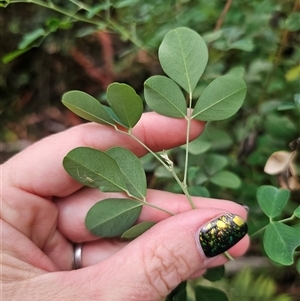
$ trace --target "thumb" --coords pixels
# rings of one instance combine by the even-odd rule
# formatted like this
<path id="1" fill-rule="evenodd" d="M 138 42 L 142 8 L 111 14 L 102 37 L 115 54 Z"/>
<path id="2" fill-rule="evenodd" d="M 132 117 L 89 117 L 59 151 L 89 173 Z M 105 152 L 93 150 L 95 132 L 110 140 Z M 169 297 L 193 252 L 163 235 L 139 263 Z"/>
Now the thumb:
<path id="1" fill-rule="evenodd" d="M 248 236 L 244 237 L 247 232 L 247 226 L 245 222 L 246 213 L 241 206 L 240 212 L 233 214 L 217 209 L 198 209 L 178 214 L 160 222 L 112 256 L 100 263 L 74 272 L 81 273 L 80 279 L 89 279 L 92 283 L 86 283 L 86 294 L 99 297 L 99 300 L 134 300 L 157 301 L 164 297 L 181 282 L 196 274 L 200 271 L 212 266 L 224 264 L 227 260 L 222 253 L 229 250 L 231 256 L 240 256 L 247 250 L 249 243 Z"/>

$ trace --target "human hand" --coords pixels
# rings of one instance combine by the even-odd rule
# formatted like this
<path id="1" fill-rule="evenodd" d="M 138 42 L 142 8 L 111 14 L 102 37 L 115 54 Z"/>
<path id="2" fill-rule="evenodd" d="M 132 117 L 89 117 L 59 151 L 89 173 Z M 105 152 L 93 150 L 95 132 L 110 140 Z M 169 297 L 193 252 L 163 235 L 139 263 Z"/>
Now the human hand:
<path id="1" fill-rule="evenodd" d="M 115 131 L 109 127 L 88 123 L 48 137 L 29 147 L 2 165 L 2 197 L 1 216 L 2 238 L 2 293 L 5 300 L 120 300 L 157 301 L 166 295 L 183 280 L 202 275 L 207 268 L 223 264 L 228 260 L 222 254 L 211 258 L 206 257 L 199 242 L 199 229 L 209 222 L 227 213 L 237 214 L 246 220 L 246 211 L 242 206 L 229 201 L 198 198 L 193 198 L 198 209 L 192 211 L 185 196 L 160 191 L 148 190 L 147 201 L 176 213 L 174 217 L 150 207 L 144 206 L 138 221 L 155 221 L 159 223 L 130 243 L 115 239 L 99 239 L 89 233 L 84 224 L 85 215 L 91 206 L 98 200 L 117 195 L 89 188 L 83 188 L 66 173 L 62 165 L 63 158 L 73 147 L 86 146 L 104 150 L 114 146 L 126 147 L 137 155 L 142 156 L 147 152 L 129 137 Z M 172 119 L 152 113 L 145 113 L 134 129 L 134 134 L 154 151 L 171 148 L 185 142 L 185 120 Z M 74 253 L 72 245 L 77 242 L 83 242 L 82 257 L 82 269 L 72 270 Z M 248 249 L 249 239 L 247 235 L 229 250 L 230 255 L 234 257 L 240 256 Z M 204 123 L 192 121 L 191 138 L 197 137 L 204 128 Z"/>

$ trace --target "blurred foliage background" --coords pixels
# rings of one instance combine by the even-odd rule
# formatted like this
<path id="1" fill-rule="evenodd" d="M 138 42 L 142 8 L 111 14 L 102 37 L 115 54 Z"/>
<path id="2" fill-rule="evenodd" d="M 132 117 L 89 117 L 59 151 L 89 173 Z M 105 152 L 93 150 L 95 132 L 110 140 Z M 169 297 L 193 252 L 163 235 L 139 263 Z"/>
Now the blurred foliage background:
<path id="1" fill-rule="evenodd" d="M 149 76 L 162 73 L 157 57 L 158 47 L 164 35 L 170 30 L 180 26 L 186 26 L 200 33 L 209 46 L 209 64 L 194 93 L 195 100 L 212 79 L 226 73 L 240 74 L 247 83 L 248 91 L 244 105 L 236 115 L 225 121 L 207 124 L 204 134 L 192 144 L 190 151 L 189 185 L 191 194 L 230 199 L 250 206 L 249 227 L 252 234 L 267 222 L 256 201 L 256 190 L 260 185 L 269 184 L 291 190 L 291 199 L 283 213 L 289 216 L 300 203 L 299 161 L 300 137 L 300 1 L 288 0 L 165 0 L 112 0 L 100 1 L 90 0 L 16 1 L 0 1 L 1 57 L 0 91 L 1 95 L 1 162 L 28 145 L 45 136 L 84 122 L 61 105 L 62 94 L 70 90 L 83 90 L 105 103 L 106 86 L 115 81 L 128 83 L 143 97 L 143 83 Z M 281 268 L 265 259 L 260 236 L 256 235 L 246 258 L 240 268 L 228 267 L 229 278 L 219 284 L 229 292 L 230 300 L 300 300 L 299 255 L 295 265 Z M 150 157 L 142 158 L 148 176 L 149 186 L 177 192 L 178 188 L 166 172 Z M 184 149 L 178 148 L 167 154 L 177 165 L 179 174 L 184 164 Z M 275 171 L 266 173 L 263 168 L 270 157 Z M 293 153 L 292 160 L 283 161 L 282 156 L 290 158 Z"/>

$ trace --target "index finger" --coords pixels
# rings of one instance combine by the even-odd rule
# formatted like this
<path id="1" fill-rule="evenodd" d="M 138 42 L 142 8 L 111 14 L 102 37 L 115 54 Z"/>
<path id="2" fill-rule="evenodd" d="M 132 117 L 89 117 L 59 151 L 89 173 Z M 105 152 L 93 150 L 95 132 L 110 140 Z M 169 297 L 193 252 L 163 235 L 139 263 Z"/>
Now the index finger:
<path id="1" fill-rule="evenodd" d="M 82 185 L 73 180 L 63 169 L 62 162 L 65 155 L 72 149 L 79 146 L 86 146 L 98 149 L 105 150 L 114 146 L 122 146 L 132 151 L 138 156 L 145 155 L 146 149 L 127 135 L 115 131 L 113 127 L 92 123 L 88 123 L 71 128 L 65 131 L 48 137 L 34 144 L 7 162 L 3 166 L 3 174 L 12 185 L 28 192 L 47 197 L 52 196 L 64 197 L 79 189 Z M 153 112 L 145 113 L 132 131 L 135 136 L 137 137 L 153 151 L 158 151 L 181 145 L 185 142 L 186 136 L 187 121 L 184 119 L 175 119 L 159 115 Z M 205 123 L 193 120 L 191 126 L 190 138 L 194 139 L 201 133 Z"/>

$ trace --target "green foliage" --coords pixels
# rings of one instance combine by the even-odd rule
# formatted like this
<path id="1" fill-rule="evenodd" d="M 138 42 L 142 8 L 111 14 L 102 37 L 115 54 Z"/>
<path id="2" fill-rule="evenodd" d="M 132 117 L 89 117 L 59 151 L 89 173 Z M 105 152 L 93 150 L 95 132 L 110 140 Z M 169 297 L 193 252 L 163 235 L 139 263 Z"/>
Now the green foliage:
<path id="1" fill-rule="evenodd" d="M 118 165 L 114 159 L 109 155 L 105 152 L 87 147 L 79 147 L 70 151 L 66 156 L 63 161 L 64 168 L 70 175 L 80 183 L 84 185 L 101 189 L 103 191 L 109 192 L 110 191 L 127 191 L 127 189 L 123 175 Z"/>
<path id="2" fill-rule="evenodd" d="M 294 260 L 300 270 L 296 233 L 299 214 L 298 194 L 285 178 L 293 170 L 295 179 L 300 176 L 299 161 L 296 154 L 291 168 L 275 176 L 263 173 L 264 164 L 272 153 L 281 150 L 290 151 L 288 144 L 298 138 L 300 129 L 299 58 L 298 44 L 299 16 L 294 1 L 263 0 L 259 1 L 233 1 L 224 19 L 221 18 L 224 3 L 216 0 L 208 1 L 154 1 L 116 0 L 103 3 L 70 1 L 23 1 L 43 5 L 50 10 L 37 10 L 39 18 L 18 19 L 14 17 L 6 23 L 12 37 L 21 38 L 13 50 L 3 45 L 2 60 L 10 68 L 10 61 L 38 46 L 46 53 L 50 45 L 60 48 L 60 53 L 67 53 L 75 44 L 82 43 L 87 49 L 95 31 L 104 30 L 114 34 L 116 44 L 124 42 L 121 49 L 117 49 L 114 69 L 122 79 L 128 73 L 128 84 L 133 77 L 134 88 L 144 72 L 152 75 L 155 56 L 163 37 L 168 33 L 159 50 L 159 60 L 167 76 L 152 76 L 144 83 L 144 97 L 149 108 L 163 115 L 178 118 L 187 118 L 187 108 L 194 108 L 193 118 L 204 120 L 221 120 L 216 122 L 208 122 L 204 132 L 200 137 L 186 146 L 168 151 L 168 158 L 177 164 L 172 169 L 183 181 L 175 184 L 167 162 L 160 157 L 152 159 L 142 158 L 143 165 L 152 176 L 151 185 L 175 192 L 182 192 L 180 185 L 186 178 L 189 194 L 236 200 L 250 207 L 249 225 L 251 233 L 265 231 L 261 244 L 271 259 L 281 264 L 291 264 Z M 119 124 L 127 129 L 121 132 L 134 138 L 130 130 L 135 124 L 142 109 L 137 96 L 143 93 L 137 88 L 137 93 L 128 86 L 127 96 L 120 95 L 124 100 L 118 111 L 116 98 L 107 106 L 103 105 L 95 98 L 83 92 L 73 91 L 66 93 L 63 98 L 63 103 L 74 112 L 85 119 L 114 127 L 119 132 Z M 105 151 L 114 161 L 124 185 L 121 189 L 131 198 L 149 205 L 144 198 L 146 186 L 133 179 L 117 151 L 114 156 Z M 72 175 L 82 184 L 94 187 L 94 177 L 103 183 L 102 175 L 97 175 L 81 162 L 73 159 L 67 163 L 74 167 Z M 13 73 L 18 75 L 8 82 L 9 91 L 19 91 L 22 83 L 30 83 L 29 71 Z M 256 290 L 262 293 L 259 300 L 290 300 L 265 294 L 263 289 L 255 285 L 253 276 L 245 292 Z M 183 288 L 169 300 L 194 300 Z M 148 64 L 141 63 L 134 54 L 146 52 L 150 55 Z M 86 88 L 84 73 L 77 83 L 61 86 Z M 130 109 L 128 95 L 132 95 L 139 107 L 137 111 Z M 116 95 L 120 92 L 122 84 L 114 83 L 112 92 Z M 9 122 L 16 114 L 10 109 L 5 111 Z M 245 294 L 232 300 L 253 300 Z M 0 2 L 2 6 L 14 7 L 13 1 Z M 278 189 L 274 186 L 289 188 L 292 192 L 288 201 L 287 190 Z M 242 105 L 245 86 L 243 80 L 247 85 L 248 92 Z M 103 92 L 94 86 L 95 95 Z M 274 251 L 276 244 L 283 253 Z M 186 151 L 189 157 L 189 163 L 186 167 Z M 7 75 L 0 80 L 6 85 Z M 265 285 L 273 281 L 261 279 Z M 160 158 L 162 167 L 154 160 Z M 36 72 L 39 76 L 46 71 L 43 65 L 43 72 Z M 67 29 L 69 33 L 67 40 L 64 34 Z M 187 32 L 183 25 L 193 29 Z M 70 57 L 63 57 L 64 61 L 70 61 Z M 76 177 L 76 167 L 81 171 Z M 201 32 L 202 38 L 198 36 L 196 32 Z M 10 131 L 4 137 L 12 136 Z M 9 109 L 12 102 L 7 101 Z M 41 65 L 38 57 L 36 64 Z M 239 113 L 232 116 L 240 108 Z"/>
<path id="3" fill-rule="evenodd" d="M 112 157 L 115 161 L 123 174 L 125 183 L 128 190 L 128 194 L 137 198 L 142 199 L 146 196 L 146 190 L 147 186 L 145 173 L 140 161 L 133 153 L 128 150 L 124 148 L 118 147 L 113 147 L 105 152 Z M 135 172 L 130 172 L 132 170 Z"/>
<path id="4" fill-rule="evenodd" d="M 274 261 L 283 265 L 291 265 L 294 261 L 294 254 L 297 247 L 300 246 L 300 232 L 294 228 L 283 223 L 285 221 L 291 221 L 295 218 L 299 218 L 299 207 L 296 209 L 291 217 L 287 219 L 279 221 L 273 221 L 273 218 L 281 214 L 288 201 L 290 194 L 289 190 L 282 189 L 280 190 L 275 187 L 266 185 L 260 187 L 257 192 L 257 200 L 263 212 L 270 218 L 270 222 L 266 227 L 263 238 L 263 244 L 267 255 Z"/>
<path id="5" fill-rule="evenodd" d="M 202 276 L 206 279 L 213 282 L 218 281 L 222 279 L 225 273 L 225 269 L 224 265 L 208 269 L 204 275 Z"/>
<path id="6" fill-rule="evenodd" d="M 216 288 L 204 286 L 202 286 L 199 285 L 195 287 L 196 300 L 210 301 L 213 300 L 224 301 L 228 301 L 227 295 L 223 291 Z"/>
<path id="7" fill-rule="evenodd" d="M 244 99 L 246 87 L 242 79 L 233 75 L 227 75 L 214 80 L 203 92 L 195 106 L 193 117 L 187 114 L 192 104 L 192 94 L 200 77 L 203 73 L 208 59 L 207 48 L 201 37 L 195 32 L 186 28 L 180 28 L 170 32 L 164 39 L 159 50 L 160 62 L 164 70 L 170 77 L 156 76 L 152 77 L 145 82 L 145 98 L 150 107 L 159 113 L 167 116 L 185 118 L 188 123 L 188 129 L 193 118 L 208 120 L 218 120 L 228 118 L 239 109 Z M 124 191 L 131 199 L 106 199 L 95 204 L 88 212 L 86 218 L 86 225 L 90 232 L 101 237 L 121 236 L 126 239 L 132 239 L 141 234 L 152 226 L 152 222 L 138 224 L 131 228 L 137 219 L 143 205 L 149 205 L 146 200 L 146 177 L 140 162 L 132 152 L 119 147 L 115 147 L 104 152 L 88 148 L 79 147 L 69 152 L 63 162 L 66 171 L 81 184 L 98 188 L 103 191 Z M 107 100 L 109 107 L 105 107 L 92 97 L 80 91 L 72 91 L 64 94 L 62 101 L 72 111 L 85 119 L 114 127 L 116 131 L 129 135 L 149 150 L 173 176 L 185 194 L 193 209 L 195 208 L 186 185 L 188 166 L 188 159 L 189 133 L 187 133 L 186 158 L 184 177 L 183 181 L 179 180 L 172 162 L 166 153 L 161 154 L 161 158 L 155 154 L 133 135 L 131 130 L 140 118 L 143 110 L 141 99 L 131 87 L 125 84 L 113 83 L 107 87 Z M 212 154 L 207 161 L 206 172 L 211 182 L 223 187 L 236 188 L 241 184 L 239 178 L 231 172 L 222 170 L 227 163 L 226 158 Z M 195 291 L 196 298 L 209 299 L 213 297 L 219 300 L 227 300 L 226 295 L 220 290 L 196 286 Z M 186 293 L 182 291 L 174 295 L 173 300 L 186 300 Z M 187 92 L 189 100 L 187 105 L 179 86 Z M 120 124 L 126 128 L 119 130 L 116 124 Z M 220 270 L 217 276 L 207 276 L 212 278 L 220 276 Z"/>
<path id="8" fill-rule="evenodd" d="M 138 224 L 134 225 L 134 226 L 127 230 L 123 233 L 122 234 L 121 238 L 124 239 L 130 240 L 134 239 L 142 234 L 152 227 L 155 223 L 156 222 L 152 222 L 148 221 L 150 222 L 142 222 Z"/>
<path id="9" fill-rule="evenodd" d="M 283 224 L 279 222 L 271 222 L 266 228 L 264 235 L 264 247 L 267 254 L 274 261 L 283 265 L 291 265 L 294 261 L 293 257 L 295 250 L 300 244 L 299 231 L 287 225 Z"/>
<path id="10" fill-rule="evenodd" d="M 110 116 L 108 112 L 104 106 L 102 106 L 100 102 L 91 96 L 86 93 L 79 91 L 71 91 L 63 94 L 62 102 L 66 107 L 79 116 L 90 121 L 92 121 L 103 124 L 107 124 L 111 125 L 115 123 Z"/>
<path id="11" fill-rule="evenodd" d="M 120 236 L 124 231 L 124 229 L 130 228 L 138 218 L 142 208 L 142 204 L 135 201 L 131 199 L 116 199 L 105 199 L 100 201 L 93 206 L 89 211 L 86 217 L 85 222 L 87 229 L 93 234 L 100 237 L 111 237 Z"/>
<path id="12" fill-rule="evenodd" d="M 114 121 L 118 122 L 120 120 L 122 125 L 128 128 L 132 128 L 139 120 L 143 112 L 143 106 L 141 98 L 137 95 L 133 88 L 125 84 L 114 83 L 109 85 L 107 89 L 107 100 L 109 105 L 114 113 L 119 119 Z"/>
<path id="13" fill-rule="evenodd" d="M 235 114 L 241 106 L 245 97 L 246 93 L 246 86 L 242 78 L 232 75 L 226 75 L 220 77 L 216 79 L 208 85 L 202 93 L 195 106 L 193 113 L 193 117 L 199 120 L 209 121 L 216 120 L 220 120 L 228 118 Z"/>
<path id="14" fill-rule="evenodd" d="M 159 53 L 158 53 L 161 66 L 165 73 L 171 78 L 188 93 L 192 94 L 207 64 L 208 58 L 208 52 L 207 47 L 202 38 L 194 31 L 184 28 L 177 28 L 177 29 L 170 31 L 164 38 L 159 48 Z"/>
<path id="15" fill-rule="evenodd" d="M 292 298 L 285 294 L 278 294 L 276 291 L 276 284 L 273 279 L 267 276 L 262 274 L 258 276 L 253 274 L 249 268 L 248 268 L 239 272 L 230 283 L 229 288 L 229 298 L 233 301 L 237 300 L 250 301 L 292 301 Z"/>
<path id="16" fill-rule="evenodd" d="M 183 86 L 188 85 L 189 100 L 188 108 L 191 109 L 192 92 L 207 62 L 207 49 L 201 37 L 190 29 L 181 28 L 173 31 L 163 39 L 160 61 L 165 67 L 170 76 L 175 78 L 169 78 L 160 76 L 152 77 L 145 82 L 145 97 L 151 107 L 159 112 L 172 117 L 185 117 L 189 123 L 195 116 L 199 119 L 203 111 L 210 120 L 217 120 L 227 118 L 237 110 L 245 96 L 245 85 L 241 79 L 232 75 L 228 75 L 216 80 L 203 91 L 205 98 L 200 97 L 195 108 L 196 114 L 191 117 L 187 115 L 187 108 L 183 95 L 175 81 Z M 125 191 L 129 196 L 145 202 L 146 188 L 146 180 L 144 172 L 137 158 L 130 152 L 121 148 L 116 148 L 103 152 L 86 148 L 77 148 L 69 153 L 64 160 L 64 166 L 68 173 L 79 182 L 93 187 L 97 187 L 103 191 Z M 78 91 L 67 92 L 63 97 L 62 102 L 75 113 L 88 120 L 113 126 L 116 130 L 127 134 L 138 140 L 132 133 L 131 129 L 140 119 L 142 112 L 142 100 L 130 86 L 123 84 L 113 83 L 107 87 L 107 98 L 109 107 L 104 106 L 94 98 L 85 93 Z M 238 177 L 227 171 L 221 170 L 224 165 L 224 158 L 215 157 L 223 162 L 215 161 L 212 156 L 208 161 L 207 172 L 211 182 L 224 187 L 237 188 L 240 184 Z M 173 163 L 166 156 L 162 156 L 163 160 L 155 155 L 159 160 L 172 174 L 191 204 L 192 208 L 194 207 L 189 194 L 185 187 L 187 172 L 187 163 L 183 182 L 180 181 L 173 168 Z M 170 43 L 176 48 L 181 49 L 174 58 L 181 61 L 174 73 L 172 67 L 169 71 L 167 67 L 169 61 L 168 50 L 172 54 L 171 48 L 167 50 Z M 198 52 L 189 53 L 187 48 L 182 47 L 182 39 L 187 36 L 192 39 L 191 43 L 199 44 Z M 202 112 L 196 109 L 198 102 L 206 103 L 206 98 L 214 100 L 208 104 Z M 196 82 L 193 76 L 197 67 L 195 60 L 199 63 L 201 72 L 197 73 Z M 119 130 L 117 124 L 123 125 L 128 131 Z M 219 113 L 215 114 L 215 102 Z M 131 176 L 133 166 L 136 174 Z M 224 95 L 222 91 L 224 85 L 226 86 Z M 186 149 L 186 158 L 188 158 L 188 149 Z M 178 78 L 178 71 L 183 76 Z M 225 101 L 225 107 L 221 105 Z M 231 98 L 235 101 L 230 103 Z M 118 173 L 117 178 L 113 175 Z M 96 163 L 92 164 L 95 159 Z"/>
<path id="17" fill-rule="evenodd" d="M 264 185 L 266 186 L 261 186 L 257 191 L 257 199 L 260 206 L 262 210 L 267 216 L 272 218 L 280 214 L 287 202 L 289 198 L 290 193 L 288 190 L 282 189 L 278 189 L 272 186 L 268 186 Z"/>
<path id="18" fill-rule="evenodd" d="M 144 82 L 144 94 L 147 105 L 153 110 L 162 115 L 177 118 L 182 118 L 186 116 L 186 102 L 183 94 L 181 90 L 177 84 L 172 80 L 166 77 L 162 76 L 153 76 Z"/>

